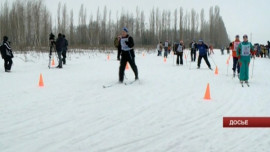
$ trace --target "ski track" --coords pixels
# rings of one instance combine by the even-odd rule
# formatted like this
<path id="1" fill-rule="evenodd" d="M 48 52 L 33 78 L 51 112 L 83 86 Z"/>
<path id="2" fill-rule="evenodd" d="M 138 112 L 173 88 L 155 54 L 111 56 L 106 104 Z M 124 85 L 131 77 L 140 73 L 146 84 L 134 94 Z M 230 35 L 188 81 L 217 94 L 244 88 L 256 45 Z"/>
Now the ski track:
<path id="1" fill-rule="evenodd" d="M 118 76 L 119 62 L 115 60 L 117 53 L 110 53 L 111 60 L 107 61 L 107 54 L 92 52 L 68 53 L 67 58 L 67 64 L 63 69 L 47 68 L 48 57 L 47 53 L 40 53 L 16 54 L 14 60 L 14 66 L 10 75 L 0 71 L 0 152 L 9 152 L 25 151 L 30 152 L 57 152 L 61 151 L 70 152 L 76 151 L 103 152 L 107 151 L 112 152 L 134 151 L 147 152 L 151 151 L 160 152 L 178 152 L 201 151 L 210 152 L 223 151 L 237 152 L 241 151 L 256 152 L 268 151 L 270 147 L 270 129 L 222 129 L 223 117 L 228 116 L 270 116 L 269 108 L 270 104 L 269 91 L 270 82 L 264 80 L 270 76 L 270 71 L 265 69 L 270 63 L 270 59 L 256 59 L 253 78 L 250 77 L 250 87 L 240 85 L 238 78 L 232 78 L 232 58 L 230 62 L 228 75 L 226 62 L 228 55 L 221 56 L 216 49 L 216 53 L 209 60 L 213 70 L 209 70 L 202 59 L 201 69 L 197 69 L 197 62 L 190 63 L 190 55 L 188 54 L 183 66 L 176 66 L 171 55 L 167 57 L 167 62 L 163 62 L 163 57 L 157 57 L 156 53 L 150 52 L 143 57 L 141 52 L 137 52 L 136 61 L 139 71 L 140 82 L 129 85 L 117 85 L 104 89 L 103 85 L 117 82 Z M 211 100 L 207 102 L 203 99 L 207 83 L 210 83 Z M 133 81 L 134 75 L 131 68 L 125 72 L 126 77 L 125 82 Z M 40 72 L 43 76 L 45 87 L 40 89 L 37 85 Z M 215 68 L 214 62 L 218 65 L 219 75 L 214 75 Z M 58 59 L 54 56 L 56 63 Z"/>

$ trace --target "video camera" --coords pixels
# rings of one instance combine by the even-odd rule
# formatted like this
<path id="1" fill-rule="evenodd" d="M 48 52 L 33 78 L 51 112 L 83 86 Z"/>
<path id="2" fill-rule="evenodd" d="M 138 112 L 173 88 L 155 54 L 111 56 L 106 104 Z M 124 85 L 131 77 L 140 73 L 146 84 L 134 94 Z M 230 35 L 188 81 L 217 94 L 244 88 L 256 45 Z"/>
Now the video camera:
<path id="1" fill-rule="evenodd" d="M 55 43 L 55 36 L 52 32 L 51 34 L 50 32 L 49 39 L 51 43 L 50 43 L 52 47 Z"/>

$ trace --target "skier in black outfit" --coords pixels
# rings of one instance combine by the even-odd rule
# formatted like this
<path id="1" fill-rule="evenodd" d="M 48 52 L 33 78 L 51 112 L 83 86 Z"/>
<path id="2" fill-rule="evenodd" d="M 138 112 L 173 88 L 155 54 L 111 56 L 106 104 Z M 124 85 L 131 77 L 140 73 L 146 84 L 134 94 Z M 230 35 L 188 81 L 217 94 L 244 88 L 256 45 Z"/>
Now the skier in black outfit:
<path id="1" fill-rule="evenodd" d="M 122 83 L 123 83 L 124 77 L 124 73 L 127 62 L 129 62 L 130 65 L 135 75 L 135 80 L 138 80 L 138 71 L 137 67 L 135 63 L 135 55 L 133 47 L 134 47 L 134 42 L 132 37 L 128 35 L 128 29 L 124 27 L 122 31 L 122 35 L 120 39 L 120 42 L 118 48 L 119 53 L 120 51 L 121 56 L 119 72 L 119 82 Z"/>
<path id="2" fill-rule="evenodd" d="M 209 69 L 212 70 L 211 66 L 208 60 L 207 53 L 209 51 L 207 51 L 209 47 L 205 44 L 204 43 L 202 40 L 199 40 L 199 43 L 197 44 L 197 48 L 199 51 L 198 65 L 198 69 L 200 68 L 201 60 L 203 57 L 205 61 L 208 66 Z"/>
<path id="3" fill-rule="evenodd" d="M 9 43 L 8 38 L 9 37 L 5 36 L 3 38 L 3 44 L 1 46 L 1 53 L 2 57 L 4 60 L 4 64 L 5 72 L 10 72 L 13 62 L 12 60 L 13 56 L 12 50 L 10 46 L 10 41 Z"/>
<path id="4" fill-rule="evenodd" d="M 64 66 L 66 63 L 66 55 L 67 51 L 68 47 L 67 49 L 68 45 L 68 42 L 64 34 L 63 36 L 64 42 L 63 53 L 62 51 L 63 61 Z"/>
<path id="5" fill-rule="evenodd" d="M 179 65 L 179 63 L 182 65 L 183 65 L 183 51 L 185 48 L 183 42 L 184 41 L 180 41 L 180 43 L 176 46 L 175 50 L 176 48 L 176 53 L 177 57 L 176 64 Z M 179 62 L 179 58 L 180 58 L 180 62 Z"/>
<path id="6" fill-rule="evenodd" d="M 59 63 L 57 67 L 55 68 L 62 68 L 62 57 L 61 57 L 64 47 L 64 41 L 63 37 L 61 33 L 60 34 L 59 32 L 58 37 L 56 41 L 56 49 L 59 61 Z"/>

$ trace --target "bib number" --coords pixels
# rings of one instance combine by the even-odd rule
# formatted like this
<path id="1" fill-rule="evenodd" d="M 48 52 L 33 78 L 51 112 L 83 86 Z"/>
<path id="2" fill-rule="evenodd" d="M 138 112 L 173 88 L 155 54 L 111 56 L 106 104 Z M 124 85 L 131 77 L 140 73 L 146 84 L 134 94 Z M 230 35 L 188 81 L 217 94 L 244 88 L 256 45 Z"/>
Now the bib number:
<path id="1" fill-rule="evenodd" d="M 250 56 L 250 45 L 242 45 L 242 56 Z"/>
<path id="2" fill-rule="evenodd" d="M 236 51 L 238 47 L 238 44 L 239 46 L 240 42 L 234 42 L 234 50 L 232 51 Z"/>

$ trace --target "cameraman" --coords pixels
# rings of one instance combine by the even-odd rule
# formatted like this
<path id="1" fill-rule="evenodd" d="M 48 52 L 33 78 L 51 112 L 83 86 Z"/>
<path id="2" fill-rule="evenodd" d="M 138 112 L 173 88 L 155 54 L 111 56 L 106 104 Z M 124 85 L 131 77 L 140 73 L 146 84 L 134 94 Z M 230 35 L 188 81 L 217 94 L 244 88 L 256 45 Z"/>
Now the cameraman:
<path id="1" fill-rule="evenodd" d="M 58 37 L 56 41 L 56 49 L 59 60 L 59 63 L 57 67 L 55 68 L 62 68 L 62 57 L 61 57 L 64 47 L 64 39 L 61 33 L 60 34 L 59 32 Z"/>

